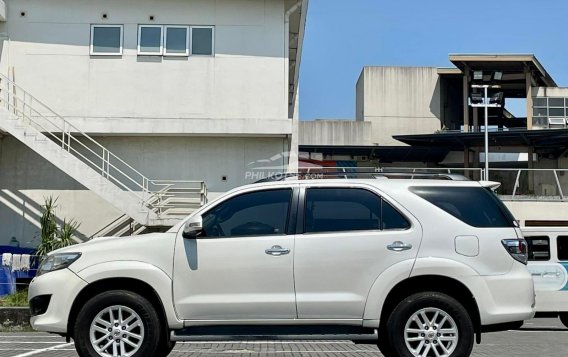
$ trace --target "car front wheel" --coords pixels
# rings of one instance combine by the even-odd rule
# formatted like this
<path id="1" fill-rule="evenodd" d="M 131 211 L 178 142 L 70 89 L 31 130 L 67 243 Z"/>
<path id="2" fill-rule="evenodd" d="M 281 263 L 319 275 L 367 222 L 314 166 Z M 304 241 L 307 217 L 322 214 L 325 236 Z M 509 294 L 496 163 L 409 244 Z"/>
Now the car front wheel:
<path id="1" fill-rule="evenodd" d="M 455 299 L 445 294 L 434 292 L 425 292 L 413 295 L 403 300 L 393 311 L 388 320 L 387 324 L 391 346 L 397 355 L 403 357 L 427 357 L 434 356 L 457 357 L 465 357 L 470 356 L 473 347 L 474 335 L 474 328 L 470 317 L 466 309 Z"/>
<path id="2" fill-rule="evenodd" d="M 163 350 L 163 340 L 160 336 L 160 320 L 155 308 L 150 302 L 143 297 L 133 292 L 116 290 L 102 293 L 90 299 L 78 313 L 74 329 L 75 346 L 80 356 L 85 357 L 98 356 L 102 357 L 121 356 L 133 357 L 154 356 L 158 351 Z"/>

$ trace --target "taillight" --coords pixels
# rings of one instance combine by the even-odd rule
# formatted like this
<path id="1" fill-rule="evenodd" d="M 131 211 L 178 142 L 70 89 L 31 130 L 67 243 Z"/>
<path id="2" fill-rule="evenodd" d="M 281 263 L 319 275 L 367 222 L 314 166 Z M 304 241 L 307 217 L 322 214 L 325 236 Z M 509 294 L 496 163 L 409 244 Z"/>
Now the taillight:
<path id="1" fill-rule="evenodd" d="M 514 259 L 526 265 L 528 258 L 528 247 L 527 242 L 523 239 L 506 239 L 501 241 L 505 248 Z"/>

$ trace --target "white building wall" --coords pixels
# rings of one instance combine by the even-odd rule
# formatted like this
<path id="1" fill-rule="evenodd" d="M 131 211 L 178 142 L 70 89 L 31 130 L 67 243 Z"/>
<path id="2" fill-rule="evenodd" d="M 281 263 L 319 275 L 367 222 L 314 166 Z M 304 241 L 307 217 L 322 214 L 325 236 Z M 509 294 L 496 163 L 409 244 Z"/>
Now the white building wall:
<path id="1" fill-rule="evenodd" d="M 253 182 L 260 178 L 258 168 L 266 164 L 263 160 L 270 160 L 269 167 L 275 167 L 275 171 L 287 165 L 287 157 L 281 154 L 287 150 L 288 142 L 286 138 L 217 138 L 195 137 L 96 137 L 98 141 L 131 164 L 150 179 L 183 180 L 205 180 L 208 187 L 210 200 L 235 187 Z M 39 231 L 39 218 L 44 198 L 49 196 L 58 197 L 58 218 L 73 218 L 81 223 L 80 232 L 81 236 L 90 236 L 123 214 L 111 205 L 85 188 L 12 137 L 5 137 L 0 140 L 0 239 L 0 245 L 7 244 L 13 235 L 22 243 L 29 242 L 29 247 L 34 245 L 32 239 Z"/>
<path id="2" fill-rule="evenodd" d="M 437 69 L 432 67 L 365 67 L 358 82 L 357 95 L 357 119 L 373 122 L 371 142 L 384 146 L 400 146 L 405 145 L 393 139 L 392 135 L 407 134 L 429 134 L 441 129 L 440 114 L 440 89 Z"/>
<path id="3" fill-rule="evenodd" d="M 12 0 L 8 2 L 8 21 L 0 26 L 0 32 L 6 32 L 8 39 L 2 42 L 1 72 L 13 74 L 16 82 L 60 114 L 73 120 L 84 130 L 104 130 L 104 126 L 93 124 L 102 122 L 120 126 L 126 122 L 132 124 L 132 131 L 136 132 L 136 120 L 158 120 L 169 119 L 168 126 L 179 125 L 179 130 L 197 131 L 193 127 L 189 129 L 171 119 L 201 119 L 197 123 L 202 126 L 208 126 L 202 119 L 288 119 L 286 64 L 284 46 L 284 1 L 279 0 L 54 0 Z M 137 56 L 138 24 L 215 25 L 215 57 L 185 57 Z M 124 52 L 122 56 L 89 56 L 90 24 L 124 24 Z M 232 122 L 224 120 L 223 125 L 231 126 Z M 155 21 L 149 21 L 149 15 L 154 15 Z M 291 132 L 291 126 L 285 128 L 287 134 Z M 103 21 L 102 13 L 109 17 Z M 159 122 L 155 130 L 159 132 Z"/>

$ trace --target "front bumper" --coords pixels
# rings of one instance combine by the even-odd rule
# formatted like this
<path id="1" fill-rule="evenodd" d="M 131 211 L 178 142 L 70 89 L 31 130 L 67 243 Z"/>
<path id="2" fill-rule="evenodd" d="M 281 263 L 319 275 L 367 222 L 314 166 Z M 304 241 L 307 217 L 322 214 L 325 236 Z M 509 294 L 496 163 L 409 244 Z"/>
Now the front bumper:
<path id="1" fill-rule="evenodd" d="M 494 325 L 527 320 L 531 319 L 535 313 L 535 297 L 534 284 L 532 278 L 525 265 L 514 262 L 512 270 L 508 273 L 503 275 L 489 276 L 479 276 L 465 277 L 464 282 L 471 290 L 477 302 L 480 314 L 481 325 Z"/>
<path id="2" fill-rule="evenodd" d="M 30 321 L 32 328 L 38 331 L 57 333 L 67 333 L 68 318 L 74 301 L 78 293 L 88 284 L 69 269 L 63 269 L 42 275 L 33 279 L 29 287 L 28 298 L 29 301 L 37 297 L 44 296 L 50 296 L 49 303 L 46 310 L 43 314 L 31 317 Z"/>

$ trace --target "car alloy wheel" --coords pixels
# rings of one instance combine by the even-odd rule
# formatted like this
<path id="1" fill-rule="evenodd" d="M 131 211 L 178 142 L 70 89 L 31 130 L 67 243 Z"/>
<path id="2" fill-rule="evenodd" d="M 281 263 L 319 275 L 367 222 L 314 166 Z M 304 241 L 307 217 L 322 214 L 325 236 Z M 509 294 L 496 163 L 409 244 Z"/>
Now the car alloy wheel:
<path id="1" fill-rule="evenodd" d="M 91 344 L 94 350 L 102 357 L 128 357 L 134 355 L 140 348 L 144 340 L 144 325 L 141 318 L 135 311 L 128 307 L 120 305 L 115 305 L 106 308 L 99 312 L 91 322 L 89 334 Z"/>
<path id="2" fill-rule="evenodd" d="M 456 349 L 459 337 L 457 325 L 450 315 L 443 311 L 437 308 L 424 308 L 413 314 L 408 320 L 405 326 L 404 337 L 407 347 L 412 354 L 417 357 L 438 356 L 450 356 Z"/>

